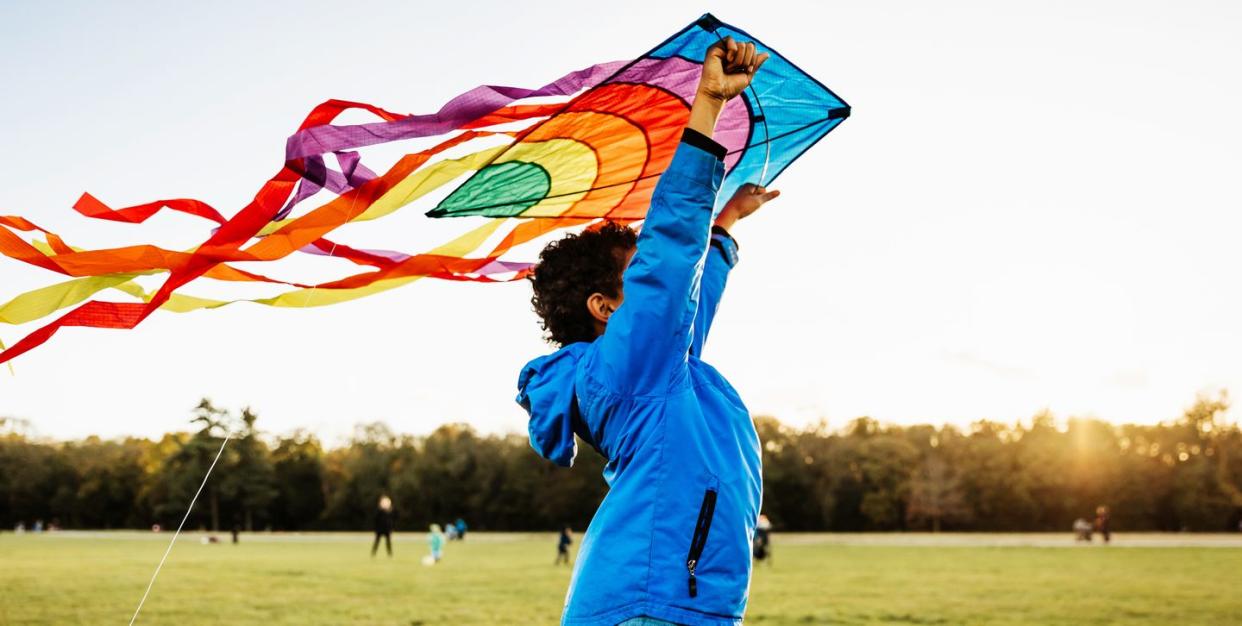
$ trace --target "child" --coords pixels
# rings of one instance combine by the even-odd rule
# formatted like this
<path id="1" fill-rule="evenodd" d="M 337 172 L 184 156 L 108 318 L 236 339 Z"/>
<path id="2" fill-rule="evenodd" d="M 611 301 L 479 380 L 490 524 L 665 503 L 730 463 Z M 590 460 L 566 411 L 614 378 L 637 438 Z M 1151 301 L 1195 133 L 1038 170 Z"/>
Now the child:
<path id="1" fill-rule="evenodd" d="M 382 495 L 379 499 L 375 516 L 375 536 L 370 556 L 374 557 L 379 547 L 381 538 L 385 541 L 385 546 L 389 557 L 391 558 L 393 554 L 392 550 L 391 535 L 393 528 L 393 521 L 392 500 L 386 495 Z"/>
<path id="2" fill-rule="evenodd" d="M 723 177 L 725 149 L 710 138 L 725 102 L 743 92 L 768 55 L 757 53 L 753 44 L 726 40 L 708 50 L 682 142 L 654 192 L 641 235 L 614 224 L 552 242 L 543 251 L 532 278 L 534 308 L 558 352 L 527 363 L 520 376 L 518 401 L 528 412 L 531 444 L 541 455 L 562 466 L 570 466 L 576 454 L 575 434 L 607 458 L 604 476 L 610 488 L 583 538 L 563 614 L 562 624 L 612 626 L 632 620 L 696 625 L 737 624 L 744 616 L 751 570 L 751 542 L 761 499 L 760 446 L 753 422 L 737 394 L 721 375 L 699 359 L 738 247 L 727 230 L 778 193 L 745 186 L 723 209 L 711 228 L 716 194 Z"/>
<path id="3" fill-rule="evenodd" d="M 572 530 L 567 526 L 563 526 L 558 539 L 556 562 L 555 560 L 554 564 L 558 565 L 563 562 L 568 565 L 570 564 L 569 550 L 572 543 Z"/>
<path id="4" fill-rule="evenodd" d="M 430 550 L 430 555 L 431 563 L 438 563 L 442 557 L 442 551 L 445 539 L 443 533 L 439 524 L 430 524 L 428 539 Z"/>
<path id="5" fill-rule="evenodd" d="M 1103 505 L 1097 506 L 1094 528 L 1102 537 L 1104 543 L 1108 544 L 1111 538 L 1110 525 L 1110 517 L 1108 508 Z"/>
<path id="6" fill-rule="evenodd" d="M 767 516 L 760 514 L 754 536 L 754 548 L 753 555 L 756 561 L 768 561 L 769 565 L 771 564 L 770 556 L 771 548 L 771 531 L 772 525 Z"/>

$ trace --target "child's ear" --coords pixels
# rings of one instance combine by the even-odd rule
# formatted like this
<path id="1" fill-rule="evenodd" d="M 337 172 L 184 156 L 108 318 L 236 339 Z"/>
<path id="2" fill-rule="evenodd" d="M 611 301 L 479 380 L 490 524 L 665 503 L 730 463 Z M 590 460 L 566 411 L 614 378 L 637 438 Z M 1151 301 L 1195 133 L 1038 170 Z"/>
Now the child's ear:
<path id="1" fill-rule="evenodd" d="M 607 299 L 603 294 L 596 292 L 589 296 L 586 303 L 588 310 L 594 319 L 599 323 L 606 324 L 614 309 Z"/>

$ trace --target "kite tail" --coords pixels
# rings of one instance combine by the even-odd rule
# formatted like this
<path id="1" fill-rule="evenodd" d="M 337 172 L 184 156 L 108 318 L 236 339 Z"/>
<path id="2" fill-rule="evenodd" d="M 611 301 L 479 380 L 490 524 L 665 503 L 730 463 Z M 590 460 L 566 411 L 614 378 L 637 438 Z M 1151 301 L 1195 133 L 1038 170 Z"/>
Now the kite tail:
<path id="1" fill-rule="evenodd" d="M 704 51 L 724 36 L 751 37 L 707 14 L 635 60 L 590 65 L 537 88 L 480 86 L 458 95 L 432 114 L 405 115 L 360 102 L 330 99 L 313 108 L 286 142 L 285 163 L 245 207 L 228 219 L 204 201 L 176 198 L 116 209 L 85 193 L 73 206 L 84 217 L 139 225 L 165 209 L 211 221 L 209 236 L 192 250 L 171 250 L 150 244 L 96 250 L 80 249 L 22 217 L 0 215 L 0 255 L 70 277 L 66 281 L 21 294 L 0 306 L 0 323 L 21 324 L 59 315 L 0 353 L 2 363 L 47 341 L 62 327 L 133 328 L 158 309 L 185 312 L 244 302 L 280 307 L 319 306 L 364 297 L 426 278 L 483 282 L 513 281 L 528 275 L 531 265 L 506 258 L 513 249 L 562 228 L 588 226 L 603 220 L 637 221 L 644 217 L 657 181 L 672 158 L 696 91 Z M 848 116 L 851 108 L 823 85 L 756 40 L 771 57 L 748 91 L 724 106 L 713 137 L 725 148 L 726 177 L 719 194 L 726 197 L 746 181 L 765 185 Z M 463 181 L 426 214 L 432 217 L 477 217 L 486 223 L 429 252 L 414 254 L 348 245 L 334 234 L 343 224 L 381 219 L 455 181 Z M 357 272 L 334 281 L 304 283 L 243 269 L 234 264 L 277 261 L 296 253 L 327 257 L 354 265 Z M 202 279 L 281 285 L 290 289 L 267 298 L 215 300 L 183 293 L 185 286 Z M 416 139 L 435 139 L 435 146 L 402 156 L 382 173 L 365 166 L 358 151 L 368 146 Z M 376 116 L 378 121 L 348 125 L 335 123 L 350 111 Z M 96 296 L 111 288 L 140 301 L 111 303 Z M 152 293 L 137 282 L 147 275 L 165 275 Z M 301 204 L 325 192 L 333 196 L 312 209 L 299 210 Z M 490 251 L 473 257 L 489 241 L 498 241 Z"/>
<path id="2" fill-rule="evenodd" d="M 195 199 L 171 199 L 114 209 L 85 192 L 73 206 L 84 217 L 138 225 L 166 209 L 211 220 L 217 226 L 208 239 L 191 251 L 168 250 L 151 244 L 100 250 L 79 250 L 67 244 L 60 236 L 18 216 L 0 216 L 0 253 L 16 260 L 77 279 L 22 294 L 0 308 L 0 323 L 24 323 L 80 303 L 94 293 L 115 288 L 140 297 L 144 302 L 115 302 L 91 299 L 0 351 L 0 362 L 7 362 L 49 340 L 60 328 L 73 326 L 132 329 L 159 307 L 181 312 L 247 301 L 274 306 L 292 306 L 298 294 L 319 289 L 334 293 L 320 300 L 334 302 L 368 295 L 422 277 L 490 282 L 523 278 L 530 265 L 503 261 L 498 257 L 528 239 L 529 228 L 515 228 L 496 249 L 481 259 L 463 258 L 483 241 L 468 234 L 430 254 L 411 255 L 392 251 L 363 250 L 329 241 L 324 236 L 347 222 L 378 219 L 495 158 L 499 150 L 491 149 L 424 167 L 432 156 L 479 137 L 513 135 L 481 129 L 549 116 L 564 106 L 556 104 L 514 104 L 524 97 L 569 95 L 599 83 L 615 72 L 620 63 L 592 65 L 536 89 L 481 86 L 452 99 L 433 115 L 402 115 L 370 104 L 333 99 L 312 108 L 286 144 L 286 165 L 258 191 L 253 201 L 228 220 L 209 204 Z M 368 270 L 341 280 L 315 285 L 277 279 L 232 267 L 231 262 L 277 260 L 297 251 L 316 255 L 331 250 L 330 256 L 342 258 Z M 209 300 L 177 293 L 184 285 L 205 276 L 216 280 L 262 282 L 292 286 L 296 290 L 271 298 L 243 300 Z M 387 142 L 457 133 L 433 148 L 405 157 L 381 176 L 361 164 L 356 148 Z M 300 217 L 288 219 L 296 206 L 325 189 L 338 197 Z M 355 109 L 375 115 L 380 122 L 345 126 L 332 125 L 339 116 Z M 167 272 L 167 277 L 152 295 L 131 281 L 139 275 Z M 42 233 L 46 243 L 29 243 L 12 231 Z M 323 158 L 331 152 L 340 170 L 329 169 Z"/>

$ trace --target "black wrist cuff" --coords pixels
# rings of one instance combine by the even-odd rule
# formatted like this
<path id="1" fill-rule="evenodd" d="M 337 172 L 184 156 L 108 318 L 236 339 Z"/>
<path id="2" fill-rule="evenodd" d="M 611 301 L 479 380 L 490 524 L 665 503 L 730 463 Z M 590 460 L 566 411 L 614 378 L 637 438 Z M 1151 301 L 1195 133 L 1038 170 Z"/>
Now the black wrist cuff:
<path id="1" fill-rule="evenodd" d="M 701 133 L 689 128 L 684 129 L 681 141 L 683 143 L 691 145 L 710 153 L 718 159 L 723 161 L 727 153 L 726 148 L 712 139 Z"/>
<path id="2" fill-rule="evenodd" d="M 727 238 L 735 248 L 739 248 L 737 241 L 726 229 L 718 225 L 713 225 L 711 229 L 711 234 Z"/>
<path id="3" fill-rule="evenodd" d="M 711 232 L 710 247 L 714 248 L 720 252 L 725 263 L 731 268 L 737 264 L 738 258 L 738 247 L 736 242 L 730 234 L 722 227 L 714 225 Z"/>

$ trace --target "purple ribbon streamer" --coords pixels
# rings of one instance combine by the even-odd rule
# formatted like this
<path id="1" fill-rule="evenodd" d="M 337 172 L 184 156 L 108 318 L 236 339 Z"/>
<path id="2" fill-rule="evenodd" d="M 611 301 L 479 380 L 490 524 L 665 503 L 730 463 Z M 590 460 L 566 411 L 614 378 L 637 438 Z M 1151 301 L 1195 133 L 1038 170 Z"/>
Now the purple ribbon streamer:
<path id="1" fill-rule="evenodd" d="M 616 61 L 591 66 L 568 74 L 538 89 L 498 86 L 479 86 L 452 99 L 436 113 L 408 116 L 397 120 L 354 125 L 323 125 L 302 130 L 289 137 L 286 148 L 286 160 L 294 160 L 398 140 L 439 135 L 455 130 L 466 124 L 523 98 L 547 96 L 567 96 L 604 81 L 624 66 L 628 62 Z"/>

